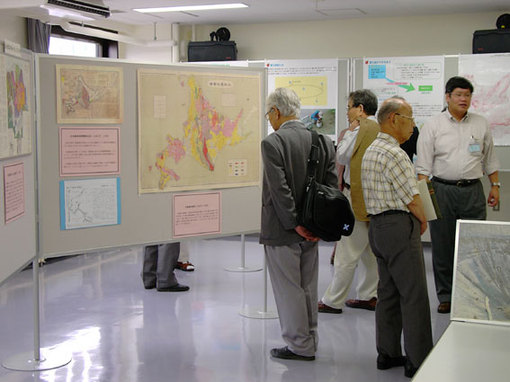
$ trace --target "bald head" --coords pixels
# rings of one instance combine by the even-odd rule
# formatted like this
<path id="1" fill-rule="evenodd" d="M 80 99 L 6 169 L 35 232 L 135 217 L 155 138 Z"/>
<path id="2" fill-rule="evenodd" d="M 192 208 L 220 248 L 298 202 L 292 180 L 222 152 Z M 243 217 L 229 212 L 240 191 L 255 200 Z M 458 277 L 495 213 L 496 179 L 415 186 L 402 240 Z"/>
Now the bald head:
<path id="1" fill-rule="evenodd" d="M 392 136 L 401 144 L 409 139 L 413 132 L 414 124 L 414 120 L 412 116 L 412 108 L 404 99 L 400 98 L 390 98 L 384 101 L 379 110 L 378 117 L 378 121 L 382 132 L 386 133 Z"/>

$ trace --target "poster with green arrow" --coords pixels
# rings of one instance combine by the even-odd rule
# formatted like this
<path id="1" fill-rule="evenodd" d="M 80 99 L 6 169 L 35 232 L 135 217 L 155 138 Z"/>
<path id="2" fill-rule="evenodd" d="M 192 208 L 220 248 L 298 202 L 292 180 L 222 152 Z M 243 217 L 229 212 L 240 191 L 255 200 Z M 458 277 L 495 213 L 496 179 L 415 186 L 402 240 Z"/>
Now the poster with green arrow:
<path id="1" fill-rule="evenodd" d="M 413 114 L 418 128 L 430 117 L 441 112 L 444 101 L 444 56 L 418 56 L 414 57 L 393 57 L 363 58 L 363 88 L 372 90 L 378 98 L 379 105 L 388 98 L 398 96 L 405 98 L 413 108 Z"/>

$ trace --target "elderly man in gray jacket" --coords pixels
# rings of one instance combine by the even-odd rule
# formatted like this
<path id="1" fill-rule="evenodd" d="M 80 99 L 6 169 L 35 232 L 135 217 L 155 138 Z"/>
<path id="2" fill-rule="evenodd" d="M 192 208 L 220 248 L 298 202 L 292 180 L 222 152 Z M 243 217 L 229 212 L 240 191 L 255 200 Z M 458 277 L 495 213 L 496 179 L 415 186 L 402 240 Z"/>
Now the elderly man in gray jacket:
<path id="1" fill-rule="evenodd" d="M 312 141 L 311 134 L 299 119 L 300 101 L 295 92 L 286 88 L 278 88 L 268 96 L 266 103 L 266 116 L 275 131 L 264 139 L 261 144 L 262 156 L 264 165 L 260 243 L 264 245 L 265 253 L 280 321 L 282 336 L 287 346 L 271 349 L 271 356 L 278 358 L 310 361 L 315 359 L 318 341 L 317 329 L 318 303 L 318 238 L 298 224 L 297 216 L 304 197 L 307 169 L 307 163 Z M 327 138 L 320 141 L 320 163 L 317 169 L 317 180 L 332 187 L 337 186 L 337 177 L 333 142 Z"/>

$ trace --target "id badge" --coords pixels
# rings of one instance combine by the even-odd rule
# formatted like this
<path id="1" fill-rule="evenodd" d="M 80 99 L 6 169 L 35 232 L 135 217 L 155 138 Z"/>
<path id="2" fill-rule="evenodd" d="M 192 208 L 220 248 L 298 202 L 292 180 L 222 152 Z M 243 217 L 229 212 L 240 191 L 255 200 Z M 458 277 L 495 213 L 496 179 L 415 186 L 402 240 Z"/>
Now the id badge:
<path id="1" fill-rule="evenodd" d="M 468 150 L 471 154 L 479 154 L 481 151 L 481 146 L 479 142 L 472 136 L 471 137 L 469 145 Z"/>
<path id="2" fill-rule="evenodd" d="M 474 154 L 482 152 L 481 151 L 481 149 L 480 144 L 475 142 L 476 143 L 470 143 L 469 146 L 469 152 Z"/>

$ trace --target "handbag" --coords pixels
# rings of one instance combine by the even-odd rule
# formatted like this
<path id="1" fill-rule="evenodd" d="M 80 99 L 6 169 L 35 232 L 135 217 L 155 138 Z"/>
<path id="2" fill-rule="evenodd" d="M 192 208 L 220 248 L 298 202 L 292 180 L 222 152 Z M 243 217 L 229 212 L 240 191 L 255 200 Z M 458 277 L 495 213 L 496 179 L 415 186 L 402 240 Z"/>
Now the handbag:
<path id="1" fill-rule="evenodd" d="M 307 180 L 305 188 L 305 193 L 301 208 L 298 214 L 298 223 L 310 231 L 316 236 L 325 241 L 336 241 L 340 240 L 341 236 L 348 236 L 352 233 L 354 226 L 355 218 L 349 201 L 343 193 L 336 187 L 331 187 L 317 182 L 316 175 L 317 167 L 319 163 L 319 137 L 316 131 L 310 130 L 312 134 L 312 146 L 308 160 L 307 171 Z"/>

